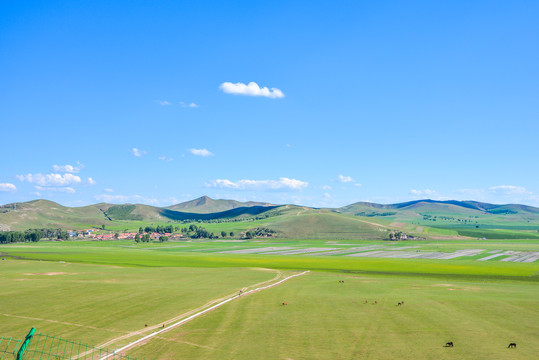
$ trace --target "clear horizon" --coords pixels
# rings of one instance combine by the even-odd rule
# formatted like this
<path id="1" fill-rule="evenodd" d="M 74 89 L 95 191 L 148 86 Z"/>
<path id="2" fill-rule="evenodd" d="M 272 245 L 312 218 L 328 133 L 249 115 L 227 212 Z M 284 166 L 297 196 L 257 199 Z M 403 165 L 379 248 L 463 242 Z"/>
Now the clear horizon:
<path id="1" fill-rule="evenodd" d="M 163 2 L 31 2 L 0 3 L 0 128 L 4 134 L 0 162 L 0 205 L 43 198 L 71 207 L 104 202 L 167 206 L 207 195 L 214 199 L 297 204 L 316 207 L 339 207 L 362 201 L 387 204 L 430 198 L 434 200 L 470 200 L 499 204 L 523 204 L 539 207 L 539 100 L 539 47 L 539 2 L 478 1 L 473 3 L 388 1 L 337 5 L 333 2 L 277 1 L 269 3 Z"/>

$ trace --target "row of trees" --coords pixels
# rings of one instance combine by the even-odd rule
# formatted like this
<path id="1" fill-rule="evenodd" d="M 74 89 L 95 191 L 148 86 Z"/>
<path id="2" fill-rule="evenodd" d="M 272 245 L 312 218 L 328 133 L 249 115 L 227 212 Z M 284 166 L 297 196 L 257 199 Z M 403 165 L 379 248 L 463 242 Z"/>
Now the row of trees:
<path id="1" fill-rule="evenodd" d="M 136 234 L 134 239 L 136 243 L 143 242 L 143 243 L 147 243 L 151 241 L 151 236 L 148 234 L 143 234 L 141 237 L 140 234 Z M 170 239 L 166 236 L 159 236 L 159 241 L 161 242 L 165 242 L 169 240 Z"/>
<path id="2" fill-rule="evenodd" d="M 27 242 L 37 242 L 43 238 L 69 240 L 69 233 L 61 229 L 29 229 L 23 232 L 18 231 L 14 231 L 0 232 L 0 243 L 4 244 L 8 243 Z"/>
<path id="3" fill-rule="evenodd" d="M 140 227 L 139 230 L 139 234 L 143 234 L 144 232 L 149 233 L 158 233 L 162 234 L 167 233 L 172 233 L 175 231 L 181 230 L 179 226 L 166 225 L 164 226 L 159 225 L 155 226 L 147 226 L 144 228 Z"/>
<path id="4" fill-rule="evenodd" d="M 250 239 L 257 237 L 269 237 L 274 235 L 275 231 L 268 228 L 259 227 L 255 229 L 247 231 L 245 235 L 245 238 Z"/>

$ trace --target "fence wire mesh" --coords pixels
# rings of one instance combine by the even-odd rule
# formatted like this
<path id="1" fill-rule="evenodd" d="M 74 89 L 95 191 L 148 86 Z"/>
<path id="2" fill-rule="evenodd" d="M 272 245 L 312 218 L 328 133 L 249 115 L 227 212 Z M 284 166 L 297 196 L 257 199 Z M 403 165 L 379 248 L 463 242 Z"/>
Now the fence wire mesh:
<path id="1" fill-rule="evenodd" d="M 16 355 L 18 350 L 19 349 L 22 342 L 22 340 L 15 340 L 10 337 L 11 338 L 1 337 L 0 338 L 0 360 L 11 360 L 16 359 Z"/>
<path id="2" fill-rule="evenodd" d="M 114 350 L 98 348 L 90 345 L 75 341 L 45 334 L 35 334 L 32 339 L 21 358 L 17 358 L 17 353 L 23 340 L 14 340 L 11 338 L 0 338 L 0 360 L 97 360 L 136 360 L 135 358 L 125 355 L 114 353 Z"/>

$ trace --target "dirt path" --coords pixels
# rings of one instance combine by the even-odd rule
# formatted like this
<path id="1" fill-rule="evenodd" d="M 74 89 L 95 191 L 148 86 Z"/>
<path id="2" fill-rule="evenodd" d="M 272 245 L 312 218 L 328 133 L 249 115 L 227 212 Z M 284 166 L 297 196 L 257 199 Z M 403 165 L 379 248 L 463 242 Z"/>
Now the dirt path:
<path id="1" fill-rule="evenodd" d="M 292 278 L 307 274 L 310 271 L 304 271 L 304 272 L 292 275 L 284 278 L 276 282 L 260 287 L 255 287 L 275 280 L 281 277 L 282 273 L 279 272 L 275 278 L 270 280 L 249 286 L 255 288 L 235 295 L 213 300 L 202 306 L 174 318 L 168 321 L 175 321 L 182 318 L 182 320 L 175 322 L 175 323 L 143 337 L 119 349 L 115 350 L 113 354 L 108 355 L 101 358 L 98 360 L 104 360 L 108 359 L 116 354 L 122 353 L 132 348 L 146 343 L 150 338 L 182 325 L 187 322 L 215 309 L 231 301 L 278 285 Z M 102 348 L 115 342 L 129 337 L 147 332 L 150 328 L 145 328 L 120 337 L 119 337 L 99 346 Z M 156 329 L 161 325 L 155 325 L 150 329 Z M 212 304 L 213 305 L 202 310 L 205 307 Z M 191 316 L 184 317 L 189 314 Z"/>
<path id="2" fill-rule="evenodd" d="M 233 293 L 220 298 L 212 300 L 197 308 L 190 310 L 175 317 L 164 321 L 157 324 L 146 327 L 123 335 L 110 340 L 104 343 L 97 346 L 99 348 L 106 348 L 117 342 L 137 335 L 141 335 L 150 331 L 155 330 L 162 327 L 163 324 L 174 323 L 182 319 L 200 311 L 215 304 L 238 295 L 238 292 Z M 262 286 L 261 285 L 275 281 L 281 278 L 283 274 L 281 271 L 275 270 L 277 273 L 275 277 L 269 280 L 254 284 L 248 287 L 244 287 L 241 292 L 245 293 L 250 287 Z"/>

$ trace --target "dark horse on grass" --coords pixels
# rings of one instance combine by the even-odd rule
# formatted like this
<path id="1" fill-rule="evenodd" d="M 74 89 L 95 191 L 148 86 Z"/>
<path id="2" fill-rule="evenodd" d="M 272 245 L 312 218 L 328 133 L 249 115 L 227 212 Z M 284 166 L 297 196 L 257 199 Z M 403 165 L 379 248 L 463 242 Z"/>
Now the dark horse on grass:
<path id="1" fill-rule="evenodd" d="M 447 342 L 444 347 L 453 347 L 454 346 L 452 340 L 451 342 Z"/>
<path id="2" fill-rule="evenodd" d="M 508 346 L 508 348 L 516 348 L 516 343 L 510 343 Z"/>

